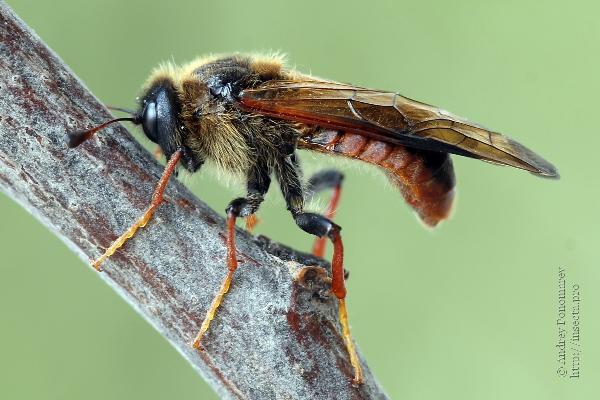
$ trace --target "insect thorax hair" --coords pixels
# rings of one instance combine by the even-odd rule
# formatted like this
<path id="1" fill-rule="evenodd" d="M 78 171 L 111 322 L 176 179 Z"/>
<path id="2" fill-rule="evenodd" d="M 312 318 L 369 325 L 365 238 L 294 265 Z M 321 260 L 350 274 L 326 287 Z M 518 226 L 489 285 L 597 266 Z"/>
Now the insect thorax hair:
<path id="1" fill-rule="evenodd" d="M 178 95 L 180 106 L 178 141 L 198 157 L 215 165 L 223 172 L 246 177 L 253 168 L 266 168 L 280 179 L 287 179 L 291 165 L 299 174 L 297 162 L 294 158 L 297 140 L 301 129 L 300 125 L 242 111 L 234 106 L 231 100 L 215 94 L 210 80 L 245 82 L 242 89 L 272 79 L 292 79 L 295 73 L 284 69 L 281 58 L 271 56 L 263 57 L 231 56 L 222 58 L 216 57 L 200 59 L 179 68 L 171 64 L 163 65 L 153 73 L 146 86 L 151 87 L 155 82 L 169 80 Z M 300 186 L 295 182 L 288 182 L 293 186 Z M 297 204 L 297 208 L 302 208 L 303 204 Z"/>

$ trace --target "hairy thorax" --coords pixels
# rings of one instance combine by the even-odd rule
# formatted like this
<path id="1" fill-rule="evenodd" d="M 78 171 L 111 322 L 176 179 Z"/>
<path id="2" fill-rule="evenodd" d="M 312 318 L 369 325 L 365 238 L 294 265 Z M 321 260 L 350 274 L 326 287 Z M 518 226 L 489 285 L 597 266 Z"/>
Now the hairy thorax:
<path id="1" fill-rule="evenodd" d="M 184 128 L 184 133 L 182 139 L 184 145 L 194 152 L 201 154 L 204 159 L 211 162 L 224 171 L 238 174 L 245 173 L 250 166 L 249 151 L 248 145 L 244 137 L 232 122 L 233 116 L 230 111 L 225 109 L 223 104 L 212 99 L 205 85 L 194 79 L 183 81 L 180 94 L 182 107 L 181 117 Z"/>
<path id="2" fill-rule="evenodd" d="M 232 98 L 235 84 L 241 81 L 245 82 L 242 88 L 249 87 L 274 79 L 294 79 L 295 75 L 292 71 L 283 68 L 283 60 L 278 56 L 249 57 L 240 55 L 223 57 L 208 57 L 195 60 L 181 67 L 169 63 L 161 66 L 154 72 L 147 86 L 161 79 L 170 81 L 178 95 L 180 105 L 178 142 L 206 161 L 210 162 L 225 172 L 244 175 L 259 162 L 272 167 L 293 153 L 299 132 L 293 123 L 245 112 L 238 108 Z"/>

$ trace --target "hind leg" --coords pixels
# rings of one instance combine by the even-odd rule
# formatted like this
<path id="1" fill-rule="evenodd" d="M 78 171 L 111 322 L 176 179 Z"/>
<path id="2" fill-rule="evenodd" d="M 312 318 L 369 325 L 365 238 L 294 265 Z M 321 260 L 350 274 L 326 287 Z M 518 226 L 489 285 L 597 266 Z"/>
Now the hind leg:
<path id="1" fill-rule="evenodd" d="M 361 366 L 351 337 L 345 302 L 346 290 L 344 280 L 343 255 L 343 244 L 341 234 L 341 227 L 322 215 L 303 212 L 304 200 L 297 163 L 290 157 L 276 166 L 275 171 L 287 204 L 288 209 L 291 213 L 297 225 L 306 232 L 321 238 L 329 238 L 333 244 L 333 254 L 331 263 L 332 269 L 332 291 L 338 300 L 339 318 L 342 329 L 342 336 L 350 358 L 350 362 L 354 370 L 353 382 L 360 384 L 364 382 Z"/>
<path id="2" fill-rule="evenodd" d="M 327 190 L 332 189 L 332 195 L 330 199 L 324 215 L 331 220 L 334 218 L 341 196 L 341 186 L 344 176 L 342 172 L 334 169 L 330 169 L 317 172 L 307 181 L 305 197 L 309 199 L 317 195 L 321 192 Z M 325 252 L 327 241 L 325 237 L 315 239 L 312 251 L 313 255 L 323 258 Z M 256 226 L 261 221 L 253 214 L 246 217 L 246 229 L 251 233 Z"/>
<path id="3" fill-rule="evenodd" d="M 341 195 L 341 186 L 344 176 L 340 171 L 330 169 L 317 172 L 308 180 L 306 189 L 307 193 L 307 198 L 311 198 L 323 190 L 334 189 L 328 205 L 325 215 L 328 219 L 332 220 L 334 218 Z M 323 258 L 325 252 L 327 241 L 327 237 L 320 237 L 315 240 L 312 251 L 313 255 Z"/>

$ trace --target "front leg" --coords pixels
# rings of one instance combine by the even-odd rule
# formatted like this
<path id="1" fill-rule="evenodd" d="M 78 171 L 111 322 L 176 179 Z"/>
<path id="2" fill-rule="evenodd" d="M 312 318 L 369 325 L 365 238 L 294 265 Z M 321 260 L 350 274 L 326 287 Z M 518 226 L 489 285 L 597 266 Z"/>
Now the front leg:
<path id="1" fill-rule="evenodd" d="M 170 177 L 176 172 L 176 168 L 184 153 L 183 149 L 180 148 L 171 155 L 153 194 L 150 204 L 140 218 L 136 221 L 119 237 L 109 246 L 101 256 L 92 262 L 92 266 L 100 272 L 102 263 L 112 255 L 130 239 L 134 236 L 139 229 L 145 227 L 148 222 L 152 217 L 154 213 L 163 200 L 163 195 L 167 186 Z"/>
<path id="2" fill-rule="evenodd" d="M 227 219 L 227 236 L 226 240 L 227 252 L 227 262 L 228 272 L 206 315 L 199 331 L 192 344 L 194 348 L 200 349 L 203 336 L 205 335 L 209 328 L 211 322 L 214 318 L 217 310 L 229 289 L 235 271 L 238 265 L 235 241 L 235 231 L 236 219 L 239 217 L 248 217 L 253 216 L 262 202 L 270 184 L 270 170 L 265 166 L 256 166 L 248 175 L 247 189 L 248 189 L 247 197 L 243 198 L 237 198 L 230 202 L 226 209 Z"/>
<path id="3" fill-rule="evenodd" d="M 249 194 L 246 198 L 243 197 L 237 198 L 231 201 L 225 210 L 227 215 L 232 214 L 236 217 L 247 217 L 255 213 L 264 199 L 264 195 L 253 195 L 255 196 Z"/>

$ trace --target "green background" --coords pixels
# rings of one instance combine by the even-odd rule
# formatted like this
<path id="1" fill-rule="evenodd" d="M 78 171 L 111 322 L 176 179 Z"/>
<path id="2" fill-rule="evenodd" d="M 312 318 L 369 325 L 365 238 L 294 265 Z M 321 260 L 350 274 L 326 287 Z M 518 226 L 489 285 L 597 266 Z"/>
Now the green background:
<path id="1" fill-rule="evenodd" d="M 347 178 L 337 220 L 344 228 L 349 279 L 349 310 L 354 336 L 379 380 L 393 399 L 590 399 L 597 396 L 600 354 L 598 225 L 600 221 L 597 152 L 600 142 L 596 120 L 599 113 L 600 7 L 598 1 L 542 2 L 538 0 L 502 1 L 261 2 L 143 1 L 46 1 L 14 0 L 8 2 L 66 62 L 104 103 L 131 106 L 142 82 L 157 63 L 171 58 L 180 63 L 209 52 L 282 50 L 293 66 L 315 75 L 376 88 L 390 89 L 441 107 L 517 138 L 557 164 L 562 175 L 561 181 L 540 180 L 525 172 L 455 157 L 459 195 L 452 219 L 434 231 L 425 230 L 380 172 L 361 164 L 333 162 L 345 170 Z M 2 250 L 0 288 L 0 399 L 212 399 L 216 396 L 176 352 L 52 234 L 5 196 L 0 194 L 0 241 Z M 567 268 L 567 286 L 579 282 L 582 294 L 582 377 L 578 380 L 557 377 L 557 271 L 559 266 Z M 285 208 L 280 192 L 274 189 L 262 209 L 260 232 L 301 249 L 308 249 L 312 239 L 295 227 Z M 184 179 L 197 195 L 220 211 L 243 187 L 222 187 L 208 170 Z M 304 154 L 303 159 L 307 173 L 332 162 Z M 324 208 L 325 197 L 313 209 Z"/>

